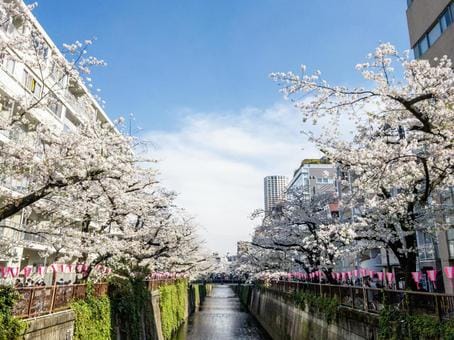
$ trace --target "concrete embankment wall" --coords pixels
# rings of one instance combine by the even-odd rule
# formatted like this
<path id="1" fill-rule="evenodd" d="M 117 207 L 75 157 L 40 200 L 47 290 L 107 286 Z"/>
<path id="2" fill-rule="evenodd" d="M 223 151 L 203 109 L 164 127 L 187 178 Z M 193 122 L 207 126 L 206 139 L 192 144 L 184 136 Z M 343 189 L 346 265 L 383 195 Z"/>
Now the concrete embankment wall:
<path id="1" fill-rule="evenodd" d="M 23 339 L 28 340 L 48 340 L 73 339 L 75 316 L 74 312 L 70 310 L 60 312 L 31 319 L 27 320 L 28 327 Z"/>
<path id="2" fill-rule="evenodd" d="M 64 311 L 25 320 L 28 326 L 23 337 L 27 340 L 70 340 L 74 338 L 74 331 L 76 316 L 72 310 L 64 310 Z M 166 320 L 166 314 L 162 310 L 161 295 L 159 290 L 155 290 L 150 293 L 149 303 L 151 304 L 151 308 L 144 308 L 138 316 L 140 323 L 138 326 L 143 329 L 140 340 L 167 340 L 163 334 L 163 323 L 170 321 Z M 176 299 L 179 301 L 184 301 L 184 306 L 181 306 L 185 311 L 182 319 L 185 319 L 196 310 L 203 301 L 206 295 L 210 293 L 211 289 L 211 285 L 189 285 L 187 291 L 187 297 Z M 121 327 L 115 327 L 112 322 L 112 339 L 121 340 L 136 340 L 131 338 L 127 333 L 121 331 Z M 151 315 L 145 315 L 146 311 L 151 311 Z"/>
<path id="3" fill-rule="evenodd" d="M 312 311 L 307 307 L 303 310 L 293 302 L 291 297 L 272 291 L 251 286 L 247 286 L 247 288 L 243 287 L 239 290 L 240 297 L 242 301 L 248 308 L 251 313 L 274 340 L 299 340 L 314 339 L 333 340 L 337 339 L 342 340 L 348 340 L 377 339 L 378 333 L 378 318 L 374 315 L 356 311 L 346 308 L 340 307 L 336 315 L 335 319 L 328 323 L 321 315 Z"/>

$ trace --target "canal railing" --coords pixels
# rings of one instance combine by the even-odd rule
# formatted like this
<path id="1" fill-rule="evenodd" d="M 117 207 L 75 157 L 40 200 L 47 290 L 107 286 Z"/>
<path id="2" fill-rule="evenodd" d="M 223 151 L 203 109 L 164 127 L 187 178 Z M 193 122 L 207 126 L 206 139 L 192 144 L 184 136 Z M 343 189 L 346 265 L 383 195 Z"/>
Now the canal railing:
<path id="1" fill-rule="evenodd" d="M 69 285 L 62 285 L 44 286 L 26 287 L 16 288 L 20 296 L 13 309 L 13 314 L 18 317 L 23 318 L 29 318 L 53 313 L 67 309 L 72 301 L 86 298 L 88 292 L 88 288 L 87 284 L 73 284 Z M 108 287 L 107 283 L 98 283 L 93 285 L 93 294 L 96 296 L 101 296 L 107 294 Z"/>
<path id="2" fill-rule="evenodd" d="M 176 283 L 177 282 L 182 280 L 186 280 L 186 278 L 165 278 L 163 279 L 155 279 L 145 280 L 146 283 L 149 291 L 154 291 L 159 289 L 160 287 Z"/>
<path id="3" fill-rule="evenodd" d="M 16 289 L 19 294 L 19 299 L 14 306 L 13 311 L 13 315 L 20 318 L 30 318 L 62 311 L 70 308 L 70 303 L 77 300 L 86 299 L 88 292 L 88 284 L 71 284 L 69 285 L 35 286 L 33 287 L 21 287 Z M 149 291 L 157 290 L 163 286 L 172 284 L 183 279 L 171 278 L 161 279 L 145 280 L 146 284 Z M 98 297 L 107 294 L 108 290 L 108 283 L 95 283 L 93 286 L 93 294 Z"/>
<path id="4" fill-rule="evenodd" d="M 404 311 L 410 314 L 428 314 L 436 316 L 440 319 L 454 318 L 454 295 L 402 290 L 394 290 L 375 288 L 341 285 L 321 284 L 304 282 L 288 281 L 275 281 L 260 284 L 269 289 L 287 294 L 293 294 L 301 292 L 305 292 L 326 297 L 334 298 L 343 306 L 371 313 L 379 313 L 386 306 L 392 306 L 401 311 Z"/>

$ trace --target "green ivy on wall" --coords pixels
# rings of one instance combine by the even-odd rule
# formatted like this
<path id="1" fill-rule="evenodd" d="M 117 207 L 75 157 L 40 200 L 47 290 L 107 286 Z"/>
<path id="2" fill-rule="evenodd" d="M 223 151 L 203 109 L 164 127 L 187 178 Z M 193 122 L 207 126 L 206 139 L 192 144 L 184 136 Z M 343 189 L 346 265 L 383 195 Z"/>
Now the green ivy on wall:
<path id="1" fill-rule="evenodd" d="M 379 339 L 385 340 L 414 339 L 433 339 L 454 340 L 454 319 L 440 321 L 435 316 L 427 315 L 409 315 L 390 306 L 385 306 L 385 308 L 380 311 L 379 320 Z"/>
<path id="2" fill-rule="evenodd" d="M 161 322 L 162 332 L 165 339 L 170 339 L 172 335 L 184 321 L 187 314 L 188 305 L 187 296 L 188 298 L 187 292 L 188 288 L 186 280 L 181 280 L 176 283 L 167 285 L 160 287 L 160 302 Z"/>
<path id="3" fill-rule="evenodd" d="M 89 284 L 87 296 L 84 300 L 73 301 L 70 306 L 76 315 L 74 333 L 74 339 L 80 340 L 84 340 L 88 339 L 93 340 L 106 340 L 111 339 L 111 316 L 110 301 L 107 295 L 100 297 L 95 297 L 93 294 L 93 288 L 92 284 Z"/>
<path id="4" fill-rule="evenodd" d="M 333 298 L 322 296 L 315 295 L 307 292 L 302 291 L 294 294 L 294 299 L 297 305 L 302 309 L 306 309 L 307 306 L 311 312 L 315 312 L 323 316 L 327 323 L 330 323 L 335 320 L 339 304 L 337 300 Z"/>
<path id="5" fill-rule="evenodd" d="M 141 339 L 147 336 L 142 332 L 152 333 L 152 314 L 150 297 L 150 293 L 147 288 L 146 284 L 141 277 L 135 278 L 125 278 L 113 276 L 109 282 L 109 296 L 111 301 L 112 319 L 113 326 L 112 328 L 114 334 L 117 330 L 121 333 L 127 334 L 132 339 Z M 141 325 L 142 321 L 145 322 L 145 328 Z"/>
<path id="6" fill-rule="evenodd" d="M 24 332 L 28 325 L 23 321 L 17 318 L 12 315 L 12 311 L 13 307 L 19 296 L 17 292 L 13 287 L 0 287 L 0 340 L 12 340 L 19 339 Z"/>

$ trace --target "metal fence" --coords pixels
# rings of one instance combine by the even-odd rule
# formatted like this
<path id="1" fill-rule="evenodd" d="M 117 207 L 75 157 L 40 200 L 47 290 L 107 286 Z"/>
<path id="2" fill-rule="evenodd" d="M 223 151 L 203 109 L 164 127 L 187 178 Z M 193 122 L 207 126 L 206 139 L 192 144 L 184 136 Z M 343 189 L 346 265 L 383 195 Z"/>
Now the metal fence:
<path id="1" fill-rule="evenodd" d="M 73 284 L 71 285 L 65 285 L 43 286 L 18 288 L 17 290 L 20 295 L 20 299 L 15 305 L 13 309 L 13 314 L 18 317 L 23 318 L 29 318 L 52 313 L 63 310 L 68 309 L 71 301 L 85 298 L 87 295 L 87 284 Z M 108 287 L 107 283 L 100 283 L 98 284 L 94 284 L 94 295 L 99 296 L 107 294 Z"/>
<path id="2" fill-rule="evenodd" d="M 266 286 L 270 289 L 288 294 L 292 294 L 300 292 L 306 292 L 318 295 L 337 299 L 341 305 L 355 309 L 372 313 L 379 313 L 386 305 L 393 306 L 399 310 L 414 314 L 428 314 L 436 316 L 441 319 L 454 317 L 454 295 L 450 295 L 434 293 L 396 290 L 363 287 L 340 285 L 321 284 L 301 282 L 285 281 L 267 283 Z"/>
<path id="3" fill-rule="evenodd" d="M 152 291 L 157 290 L 162 286 L 173 284 L 177 282 L 182 280 L 186 280 L 187 279 L 175 278 L 170 278 L 166 279 L 157 279 L 145 280 L 146 283 L 149 291 Z"/>

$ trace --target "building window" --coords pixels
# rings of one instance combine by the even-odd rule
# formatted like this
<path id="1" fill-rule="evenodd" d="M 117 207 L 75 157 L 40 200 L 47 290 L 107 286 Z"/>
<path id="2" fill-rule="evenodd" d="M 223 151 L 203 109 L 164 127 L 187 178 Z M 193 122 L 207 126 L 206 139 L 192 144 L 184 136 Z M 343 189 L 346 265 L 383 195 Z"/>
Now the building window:
<path id="1" fill-rule="evenodd" d="M 42 87 L 30 73 L 26 70 L 24 70 L 24 85 L 28 91 L 30 91 L 34 96 L 39 97 L 41 94 Z"/>
<path id="2" fill-rule="evenodd" d="M 415 58 L 417 59 L 421 57 L 438 39 L 447 28 L 451 25 L 453 21 L 454 3 L 451 3 L 443 12 L 437 19 L 429 31 L 425 33 L 415 45 L 413 48 Z"/>
<path id="3" fill-rule="evenodd" d="M 450 258 L 454 258 L 454 229 L 449 229 L 447 232 L 448 245 L 449 255 Z"/>
<path id="4" fill-rule="evenodd" d="M 435 260 L 436 256 L 436 251 L 434 242 L 434 238 L 430 235 L 426 233 L 422 232 L 417 232 L 417 239 L 418 247 L 419 259 L 422 261 L 426 261 Z"/>
<path id="5" fill-rule="evenodd" d="M 441 36 L 442 32 L 441 23 L 439 22 L 437 22 L 430 32 L 428 34 L 428 41 L 429 45 L 433 45 L 436 41 Z"/>
<path id="6" fill-rule="evenodd" d="M 63 109 L 63 104 L 54 96 L 53 96 L 49 99 L 49 103 L 48 107 L 51 112 L 59 118 L 61 118 L 61 116 Z"/>

